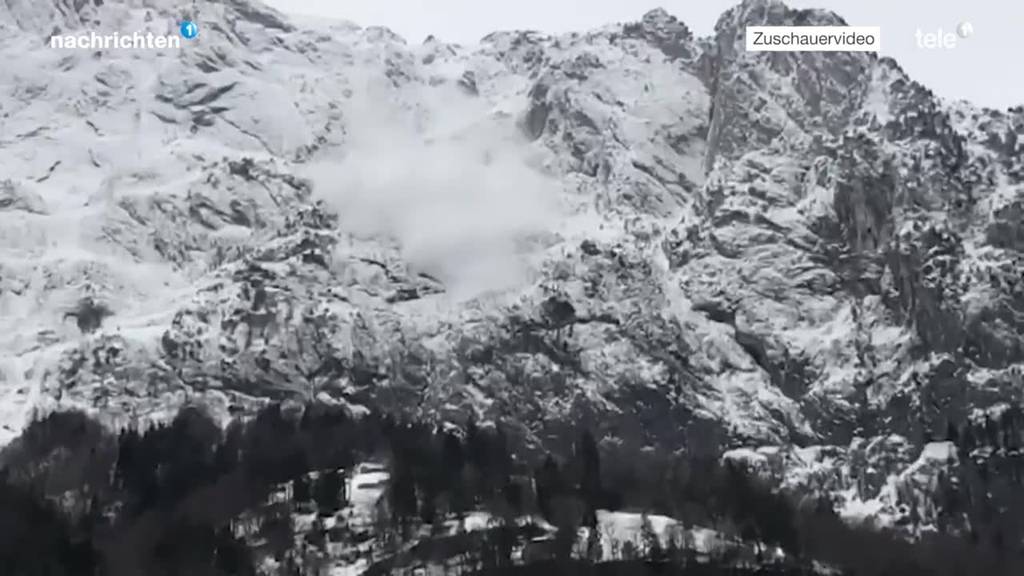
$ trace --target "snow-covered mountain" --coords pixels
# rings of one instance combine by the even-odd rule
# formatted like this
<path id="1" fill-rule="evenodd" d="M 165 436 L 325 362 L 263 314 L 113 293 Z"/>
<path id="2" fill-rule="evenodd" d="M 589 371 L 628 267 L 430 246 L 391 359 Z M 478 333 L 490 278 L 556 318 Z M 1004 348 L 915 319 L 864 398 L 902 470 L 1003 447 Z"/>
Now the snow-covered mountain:
<path id="1" fill-rule="evenodd" d="M 1000 112 L 939 99 L 889 60 L 870 53 L 746 53 L 742 44 L 746 25 L 841 24 L 839 16 L 765 0 L 747 0 L 722 15 L 711 38 L 698 38 L 680 21 L 659 9 L 632 23 L 561 36 L 497 31 L 471 47 L 429 40 L 414 46 L 384 28 L 291 19 L 250 0 L 205 1 L 186 8 L 166 0 L 6 0 L 0 6 L 0 412 L 5 442 L 16 436 L 39 411 L 82 406 L 112 425 L 165 420 L 184 404 L 198 402 L 227 417 L 275 400 L 314 397 L 359 411 L 373 407 L 440 421 L 501 420 L 530 448 L 559 448 L 566 428 L 582 423 L 611 446 L 697 449 L 709 444 L 777 473 L 783 486 L 832 492 L 848 513 L 898 519 L 907 485 L 928 486 L 957 453 L 945 443 L 948 428 L 1020 407 L 1024 380 L 1024 106 Z M 62 50 L 46 45 L 51 33 L 173 33 L 186 16 L 199 24 L 200 37 L 164 50 Z"/>

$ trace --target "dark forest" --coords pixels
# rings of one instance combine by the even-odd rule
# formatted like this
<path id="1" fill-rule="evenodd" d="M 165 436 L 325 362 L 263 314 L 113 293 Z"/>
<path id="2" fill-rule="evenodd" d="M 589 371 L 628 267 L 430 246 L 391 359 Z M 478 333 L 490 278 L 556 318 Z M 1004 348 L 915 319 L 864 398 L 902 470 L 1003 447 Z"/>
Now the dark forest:
<path id="1" fill-rule="evenodd" d="M 621 454 L 602 450 L 591 432 L 579 429 L 567 454 L 545 454 L 534 460 L 512 443 L 502 427 L 467 422 L 459 432 L 377 414 L 353 418 L 342 410 L 316 405 L 288 412 L 275 404 L 247 422 L 234 422 L 224 430 L 197 409 L 184 409 L 167 425 L 112 434 L 80 412 L 54 413 L 36 421 L 2 454 L 0 561 L 4 575 L 216 576 L 257 574 L 256 550 L 230 530 L 232 520 L 247 511 L 258 510 L 276 485 L 291 483 L 293 501 L 330 513 L 345 505 L 342 471 L 371 456 L 389 462 L 390 481 L 384 496 L 387 513 L 379 530 L 395 543 L 422 539 L 422 529 L 450 516 L 482 509 L 503 520 L 534 513 L 558 529 L 546 556 L 524 565 L 511 559 L 514 546 L 530 537 L 529 530 L 510 521 L 464 538 L 454 549 L 474 559 L 469 570 L 481 573 L 664 574 L 817 574 L 826 566 L 841 574 L 864 576 L 1023 574 L 1020 516 L 990 507 L 971 490 L 1020 493 L 1019 480 L 965 457 L 963 482 L 949 483 L 941 495 L 944 510 L 976 518 L 968 532 L 950 529 L 912 542 L 896 533 L 849 525 L 838 518 L 830 501 L 780 494 L 744 469 L 705 452 Z M 597 510 L 626 510 L 669 515 L 689 526 L 709 526 L 755 545 L 756 563 L 740 562 L 726 550 L 698 562 L 691 550 L 651 538 L 621 561 L 601 562 L 572 554 L 576 529 L 595 524 Z M 318 573 L 316 565 L 296 552 L 294 527 L 279 511 L 268 510 L 260 552 L 277 558 L 279 573 L 295 576 Z M 369 566 L 370 575 L 398 572 L 397 557 Z M 965 448 L 978 441 L 975 431 L 960 429 L 949 432 Z M 783 560 L 763 554 L 770 546 L 786 551 Z M 304 537 L 315 548 L 326 536 L 314 533 Z"/>

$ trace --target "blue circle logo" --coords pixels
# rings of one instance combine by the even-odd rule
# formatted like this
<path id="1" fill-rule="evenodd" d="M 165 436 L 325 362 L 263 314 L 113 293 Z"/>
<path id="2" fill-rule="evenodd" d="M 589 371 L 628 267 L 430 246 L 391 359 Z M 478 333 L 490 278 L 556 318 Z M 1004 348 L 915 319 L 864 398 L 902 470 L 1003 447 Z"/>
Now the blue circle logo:
<path id="1" fill-rule="evenodd" d="M 186 39 L 194 39 L 198 34 L 198 26 L 193 22 L 189 20 L 186 20 L 181 22 L 179 30 L 182 37 Z"/>

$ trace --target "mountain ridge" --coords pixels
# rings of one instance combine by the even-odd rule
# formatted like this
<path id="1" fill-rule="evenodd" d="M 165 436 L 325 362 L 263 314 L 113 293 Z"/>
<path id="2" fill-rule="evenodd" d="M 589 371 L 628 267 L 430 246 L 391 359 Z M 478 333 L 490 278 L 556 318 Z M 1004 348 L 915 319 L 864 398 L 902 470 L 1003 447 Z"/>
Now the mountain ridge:
<path id="1" fill-rule="evenodd" d="M 502 419 L 520 442 L 536 450 L 556 448 L 564 423 L 590 421 L 606 444 L 676 449 L 706 442 L 741 451 L 777 447 L 795 475 L 832 453 L 832 492 L 890 523 L 900 515 L 883 482 L 855 490 L 847 467 L 879 446 L 910 444 L 928 462 L 948 430 L 1019 403 L 1024 369 L 1022 242 L 1014 227 L 1024 204 L 1024 108 L 1002 112 L 942 101 L 888 59 L 861 53 L 744 53 L 742 26 L 755 23 L 843 22 L 831 12 L 791 10 L 777 1 L 749 0 L 722 14 L 712 38 L 699 38 L 665 10 L 650 11 L 638 21 L 575 34 L 495 32 L 473 47 L 431 42 L 413 46 L 382 27 L 303 30 L 270 9 L 241 0 L 200 6 L 200 39 L 177 52 L 69 54 L 30 50 L 28 36 L 6 37 L 0 49 L 20 49 L 25 56 L 3 73 L 0 208 L 5 246 L 0 265 L 7 441 L 39 411 L 85 406 L 115 426 L 170 418 L 180 404 L 203 403 L 223 418 L 286 398 L 317 398 L 359 412 L 369 406 L 444 422 Z M 6 0 L 0 14 L 36 35 L 57 21 L 77 27 L 101 16 L 123 24 L 172 30 L 176 10 L 161 2 L 32 4 Z M 884 469 L 897 478 L 915 464 L 902 455 Z M 109 310 L 96 325 L 66 322 L 88 316 L 97 305 Z"/>

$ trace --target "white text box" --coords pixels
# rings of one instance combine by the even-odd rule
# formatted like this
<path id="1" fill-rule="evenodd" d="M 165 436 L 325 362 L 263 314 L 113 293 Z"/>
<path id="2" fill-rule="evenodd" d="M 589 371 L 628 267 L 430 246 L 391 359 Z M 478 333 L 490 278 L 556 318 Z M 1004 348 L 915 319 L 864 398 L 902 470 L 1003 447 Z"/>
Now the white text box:
<path id="1" fill-rule="evenodd" d="M 872 26 L 747 26 L 746 31 L 746 51 L 847 51 L 878 52 L 880 45 L 880 27 Z"/>

